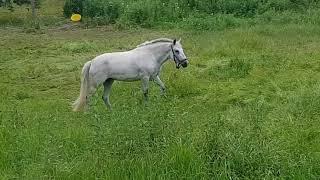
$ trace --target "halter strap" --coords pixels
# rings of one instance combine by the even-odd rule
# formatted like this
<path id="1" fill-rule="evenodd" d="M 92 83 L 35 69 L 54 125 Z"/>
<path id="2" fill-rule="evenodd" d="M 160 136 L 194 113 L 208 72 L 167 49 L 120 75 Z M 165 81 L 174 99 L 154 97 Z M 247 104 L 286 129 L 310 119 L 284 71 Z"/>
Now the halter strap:
<path id="1" fill-rule="evenodd" d="M 173 56 L 173 60 L 174 60 L 176 64 L 176 68 L 178 68 L 180 63 L 177 58 L 174 52 L 173 47 L 171 44 L 171 49 Z"/>

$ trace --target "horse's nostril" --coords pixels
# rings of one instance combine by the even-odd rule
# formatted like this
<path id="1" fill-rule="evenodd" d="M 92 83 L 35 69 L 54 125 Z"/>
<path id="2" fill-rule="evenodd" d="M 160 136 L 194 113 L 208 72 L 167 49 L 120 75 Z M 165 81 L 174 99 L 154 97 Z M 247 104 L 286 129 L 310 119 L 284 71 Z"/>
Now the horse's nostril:
<path id="1" fill-rule="evenodd" d="M 188 66 L 188 64 L 189 63 L 185 62 L 181 64 L 183 66 L 181 67 L 185 67 L 184 68 Z"/>

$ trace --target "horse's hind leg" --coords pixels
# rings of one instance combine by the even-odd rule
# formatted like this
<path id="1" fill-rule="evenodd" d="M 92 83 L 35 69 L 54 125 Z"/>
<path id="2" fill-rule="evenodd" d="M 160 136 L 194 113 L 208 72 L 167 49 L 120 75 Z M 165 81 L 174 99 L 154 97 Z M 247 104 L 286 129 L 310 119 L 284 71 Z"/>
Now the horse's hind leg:
<path id="1" fill-rule="evenodd" d="M 111 105 L 109 100 L 109 96 L 111 91 L 111 87 L 114 81 L 113 79 L 108 79 L 103 83 L 104 87 L 104 93 L 102 97 L 103 100 L 106 106 L 111 110 Z"/>
<path id="2" fill-rule="evenodd" d="M 146 76 L 141 79 L 142 83 L 142 89 L 144 97 L 144 102 L 146 103 L 148 100 L 148 93 L 149 83 L 150 77 L 148 76 Z"/>
<path id="3" fill-rule="evenodd" d="M 88 87 L 89 93 L 88 91 L 88 96 L 86 97 L 88 102 L 90 102 L 90 98 L 94 95 L 97 89 L 98 85 L 94 80 L 93 78 L 90 78 L 89 85 L 88 83 Z"/>

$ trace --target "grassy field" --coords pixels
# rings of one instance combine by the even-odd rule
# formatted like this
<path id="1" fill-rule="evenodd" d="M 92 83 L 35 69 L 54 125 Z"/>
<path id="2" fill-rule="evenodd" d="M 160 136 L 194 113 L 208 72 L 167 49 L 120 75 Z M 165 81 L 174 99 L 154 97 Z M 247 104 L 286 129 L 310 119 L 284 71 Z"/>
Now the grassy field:
<path id="1" fill-rule="evenodd" d="M 48 30 L 43 33 L 27 34 L 20 29 L 0 29 L 1 54 L 0 69 L 0 179 L 95 179 L 221 179 L 264 179 L 284 178 L 293 179 L 320 179 L 320 50 L 320 27 L 296 25 L 276 26 L 266 25 L 215 32 L 201 32 L 146 30 L 117 31 L 111 28 L 78 29 L 66 31 Z M 127 50 L 144 41 L 159 37 L 182 37 L 184 48 L 192 64 L 187 69 L 176 70 L 172 61 L 163 68 L 162 78 L 168 88 L 167 98 L 161 97 L 157 85 L 152 85 L 149 106 L 143 106 L 140 82 L 130 83 L 118 82 L 114 84 L 111 99 L 114 110 L 111 112 L 106 109 L 101 99 L 102 89 L 94 96 L 89 112 L 75 113 L 71 111 L 70 103 L 77 97 L 79 89 L 79 76 L 83 64 L 100 53 Z"/>
<path id="2" fill-rule="evenodd" d="M 300 20 L 283 23 L 289 15 L 270 24 L 249 26 L 250 23 L 225 30 L 223 24 L 219 31 L 199 31 L 182 29 L 166 30 L 162 28 L 120 30 L 112 26 L 99 27 L 87 29 L 76 27 L 69 29 L 56 27 L 64 24 L 67 20 L 62 17 L 62 8 L 57 8 L 49 1 L 43 1 L 42 6 L 48 9 L 40 9 L 41 30 L 30 30 L 28 11 L 0 11 L 0 169 L 0 179 L 165 179 L 320 179 L 320 29 L 316 16 L 311 16 L 309 23 L 302 24 Z M 87 112 L 76 113 L 71 111 L 71 104 L 78 96 L 80 85 L 80 71 L 85 62 L 102 53 L 107 52 L 128 50 L 145 41 L 161 37 L 176 38 L 181 37 L 185 52 L 191 61 L 187 69 L 176 70 L 173 62 L 166 63 L 161 76 L 168 89 L 166 97 L 160 96 L 160 91 L 156 84 L 151 84 L 149 106 L 143 106 L 140 82 L 116 82 L 111 93 L 112 112 L 107 110 L 101 98 L 102 88 L 95 95 Z M 58 0 L 59 6 L 63 6 L 63 0 Z"/>

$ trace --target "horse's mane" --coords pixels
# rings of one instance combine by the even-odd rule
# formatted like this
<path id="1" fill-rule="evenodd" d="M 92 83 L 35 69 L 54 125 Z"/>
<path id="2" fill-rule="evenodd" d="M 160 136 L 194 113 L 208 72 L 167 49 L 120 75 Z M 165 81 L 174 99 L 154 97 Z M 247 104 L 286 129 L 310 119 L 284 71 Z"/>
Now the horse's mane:
<path id="1" fill-rule="evenodd" d="M 140 47 L 156 43 L 161 42 L 173 42 L 173 40 L 168 38 L 157 38 L 159 39 L 150 40 L 152 41 L 147 41 L 143 43 L 138 45 L 137 47 Z"/>

